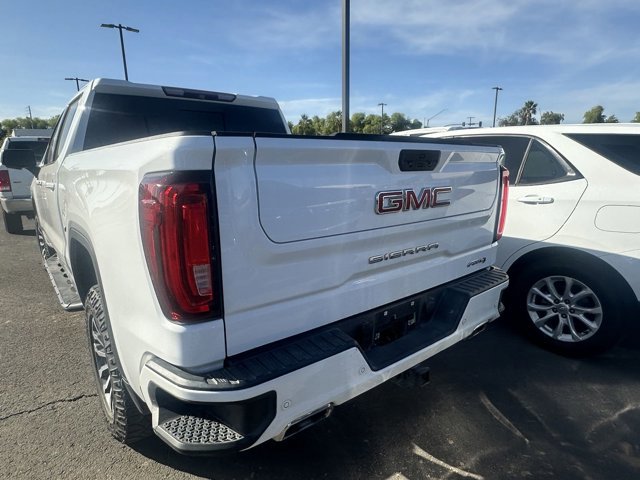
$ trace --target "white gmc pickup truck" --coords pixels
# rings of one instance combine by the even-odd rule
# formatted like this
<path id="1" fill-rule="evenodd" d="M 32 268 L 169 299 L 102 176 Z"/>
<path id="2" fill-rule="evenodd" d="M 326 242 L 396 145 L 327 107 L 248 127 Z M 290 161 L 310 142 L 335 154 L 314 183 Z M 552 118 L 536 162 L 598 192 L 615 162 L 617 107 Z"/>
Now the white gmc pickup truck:
<path id="1" fill-rule="evenodd" d="M 290 136 L 284 117 L 273 99 L 97 79 L 81 90 L 64 110 L 45 155 L 38 165 L 23 150 L 4 159 L 15 167 L 28 166 L 37 175 L 33 185 L 38 237 L 46 266 L 64 308 L 84 310 L 99 397 L 114 437 L 128 444 L 152 430 L 174 449 L 185 453 L 243 450 L 271 439 L 282 440 L 328 416 L 333 408 L 396 376 L 407 382 L 424 382 L 429 372 L 423 362 L 437 353 L 478 332 L 499 315 L 500 293 L 508 284 L 505 273 L 492 267 L 505 214 L 507 174 L 500 164 L 502 149 L 457 141 L 342 134 L 331 137 Z"/>

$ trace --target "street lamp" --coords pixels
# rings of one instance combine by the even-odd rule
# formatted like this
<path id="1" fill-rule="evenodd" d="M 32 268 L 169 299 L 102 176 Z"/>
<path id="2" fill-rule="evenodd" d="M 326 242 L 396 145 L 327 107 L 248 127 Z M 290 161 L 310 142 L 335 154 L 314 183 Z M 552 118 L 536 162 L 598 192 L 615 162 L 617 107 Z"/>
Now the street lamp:
<path id="1" fill-rule="evenodd" d="M 131 27 L 120 25 L 122 24 L 101 24 L 101 27 L 108 28 L 117 28 L 119 31 L 120 39 L 124 69 L 125 76 L 125 80 L 128 81 L 128 76 L 126 60 L 124 43 L 122 31 L 123 29 L 130 32 L 138 33 L 139 30 Z"/>
<path id="2" fill-rule="evenodd" d="M 447 108 L 443 109 L 434 115 L 430 117 L 426 120 L 426 124 L 425 127 L 429 127 L 429 124 L 430 120 L 434 118 L 442 113 L 448 109 L 445 109 Z"/>
<path id="3" fill-rule="evenodd" d="M 384 116 L 384 106 L 388 105 L 387 104 L 382 102 L 377 105 L 380 106 L 381 106 L 381 123 L 380 132 L 381 136 L 383 134 Z"/>
<path id="4" fill-rule="evenodd" d="M 76 81 L 77 91 L 79 91 L 79 81 L 87 82 L 91 81 L 89 80 L 76 77 L 66 77 L 65 80 L 70 81 Z"/>
<path id="5" fill-rule="evenodd" d="M 494 113 L 493 116 L 493 127 L 495 127 L 496 118 L 497 104 L 498 97 L 498 93 L 501 89 L 502 91 L 504 89 L 496 85 L 496 87 L 492 87 L 495 91 Z"/>
<path id="6" fill-rule="evenodd" d="M 349 110 L 350 58 L 350 0 L 343 0 L 342 5 L 342 132 L 349 132 Z"/>

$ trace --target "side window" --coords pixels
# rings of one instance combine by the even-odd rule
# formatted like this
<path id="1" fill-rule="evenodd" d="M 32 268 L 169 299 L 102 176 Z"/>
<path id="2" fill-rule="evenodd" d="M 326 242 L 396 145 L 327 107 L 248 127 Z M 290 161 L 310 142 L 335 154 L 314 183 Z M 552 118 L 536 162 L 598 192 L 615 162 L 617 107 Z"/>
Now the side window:
<path id="1" fill-rule="evenodd" d="M 72 120 L 77 109 L 79 98 L 78 98 L 63 111 L 54 129 L 48 146 L 43 158 L 42 163 L 47 165 L 55 162 L 66 139 Z"/>
<path id="2" fill-rule="evenodd" d="M 534 140 L 530 148 L 518 184 L 525 185 L 552 183 L 564 180 L 568 176 L 574 177 L 570 172 L 557 157 L 557 156 L 544 146 L 541 142 Z"/>
<path id="3" fill-rule="evenodd" d="M 41 162 L 41 166 L 53 163 L 54 159 L 54 152 L 56 149 L 57 140 L 60 129 L 62 122 L 67 110 L 65 109 L 62 113 L 57 122 L 52 133 L 50 140 Z"/>
<path id="4" fill-rule="evenodd" d="M 61 150 L 65 143 L 69 132 L 70 127 L 78 107 L 79 99 L 77 99 L 71 104 L 70 104 L 64 117 L 62 121 L 60 129 L 59 134 L 56 139 L 56 143 L 54 147 L 53 161 L 56 161 L 59 155 Z"/>
<path id="5" fill-rule="evenodd" d="M 486 145 L 499 145 L 503 148 L 505 155 L 504 165 L 510 172 L 509 178 L 510 184 L 515 184 L 526 152 L 529 145 L 530 139 L 526 137 L 512 136 L 479 136 L 467 137 L 471 142 Z"/>

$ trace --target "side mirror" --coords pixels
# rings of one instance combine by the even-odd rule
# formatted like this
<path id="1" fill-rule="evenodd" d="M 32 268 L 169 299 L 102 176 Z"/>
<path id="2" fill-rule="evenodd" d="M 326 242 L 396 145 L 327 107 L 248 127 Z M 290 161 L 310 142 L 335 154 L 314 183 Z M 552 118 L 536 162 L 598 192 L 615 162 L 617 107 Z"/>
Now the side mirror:
<path id="1" fill-rule="evenodd" d="M 19 169 L 27 169 L 36 175 L 35 171 L 37 170 L 34 151 L 29 149 L 8 149 L 3 151 L 0 157 L 0 163 L 8 168 Z"/>

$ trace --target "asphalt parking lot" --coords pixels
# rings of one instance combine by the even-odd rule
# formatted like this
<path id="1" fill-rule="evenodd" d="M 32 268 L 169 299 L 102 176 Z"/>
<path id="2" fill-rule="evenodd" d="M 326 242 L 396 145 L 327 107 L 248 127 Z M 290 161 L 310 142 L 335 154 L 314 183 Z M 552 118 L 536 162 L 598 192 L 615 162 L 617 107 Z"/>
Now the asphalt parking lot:
<path id="1" fill-rule="evenodd" d="M 283 443 L 269 442 L 245 453 L 220 458 L 179 456 L 154 437 L 131 448 L 113 441 L 105 429 L 91 375 L 82 313 L 67 314 L 60 308 L 45 271 L 41 267 L 32 229 L 23 235 L 9 235 L 0 230 L 0 478 L 121 478 L 314 479 L 463 479 L 640 479 L 640 341 L 637 331 L 609 353 L 589 360 L 566 359 L 539 349 L 521 338 L 506 318 L 495 322 L 486 332 L 432 359 L 432 384 L 422 389 L 404 389 L 389 383 L 337 408 L 331 418 Z"/>

